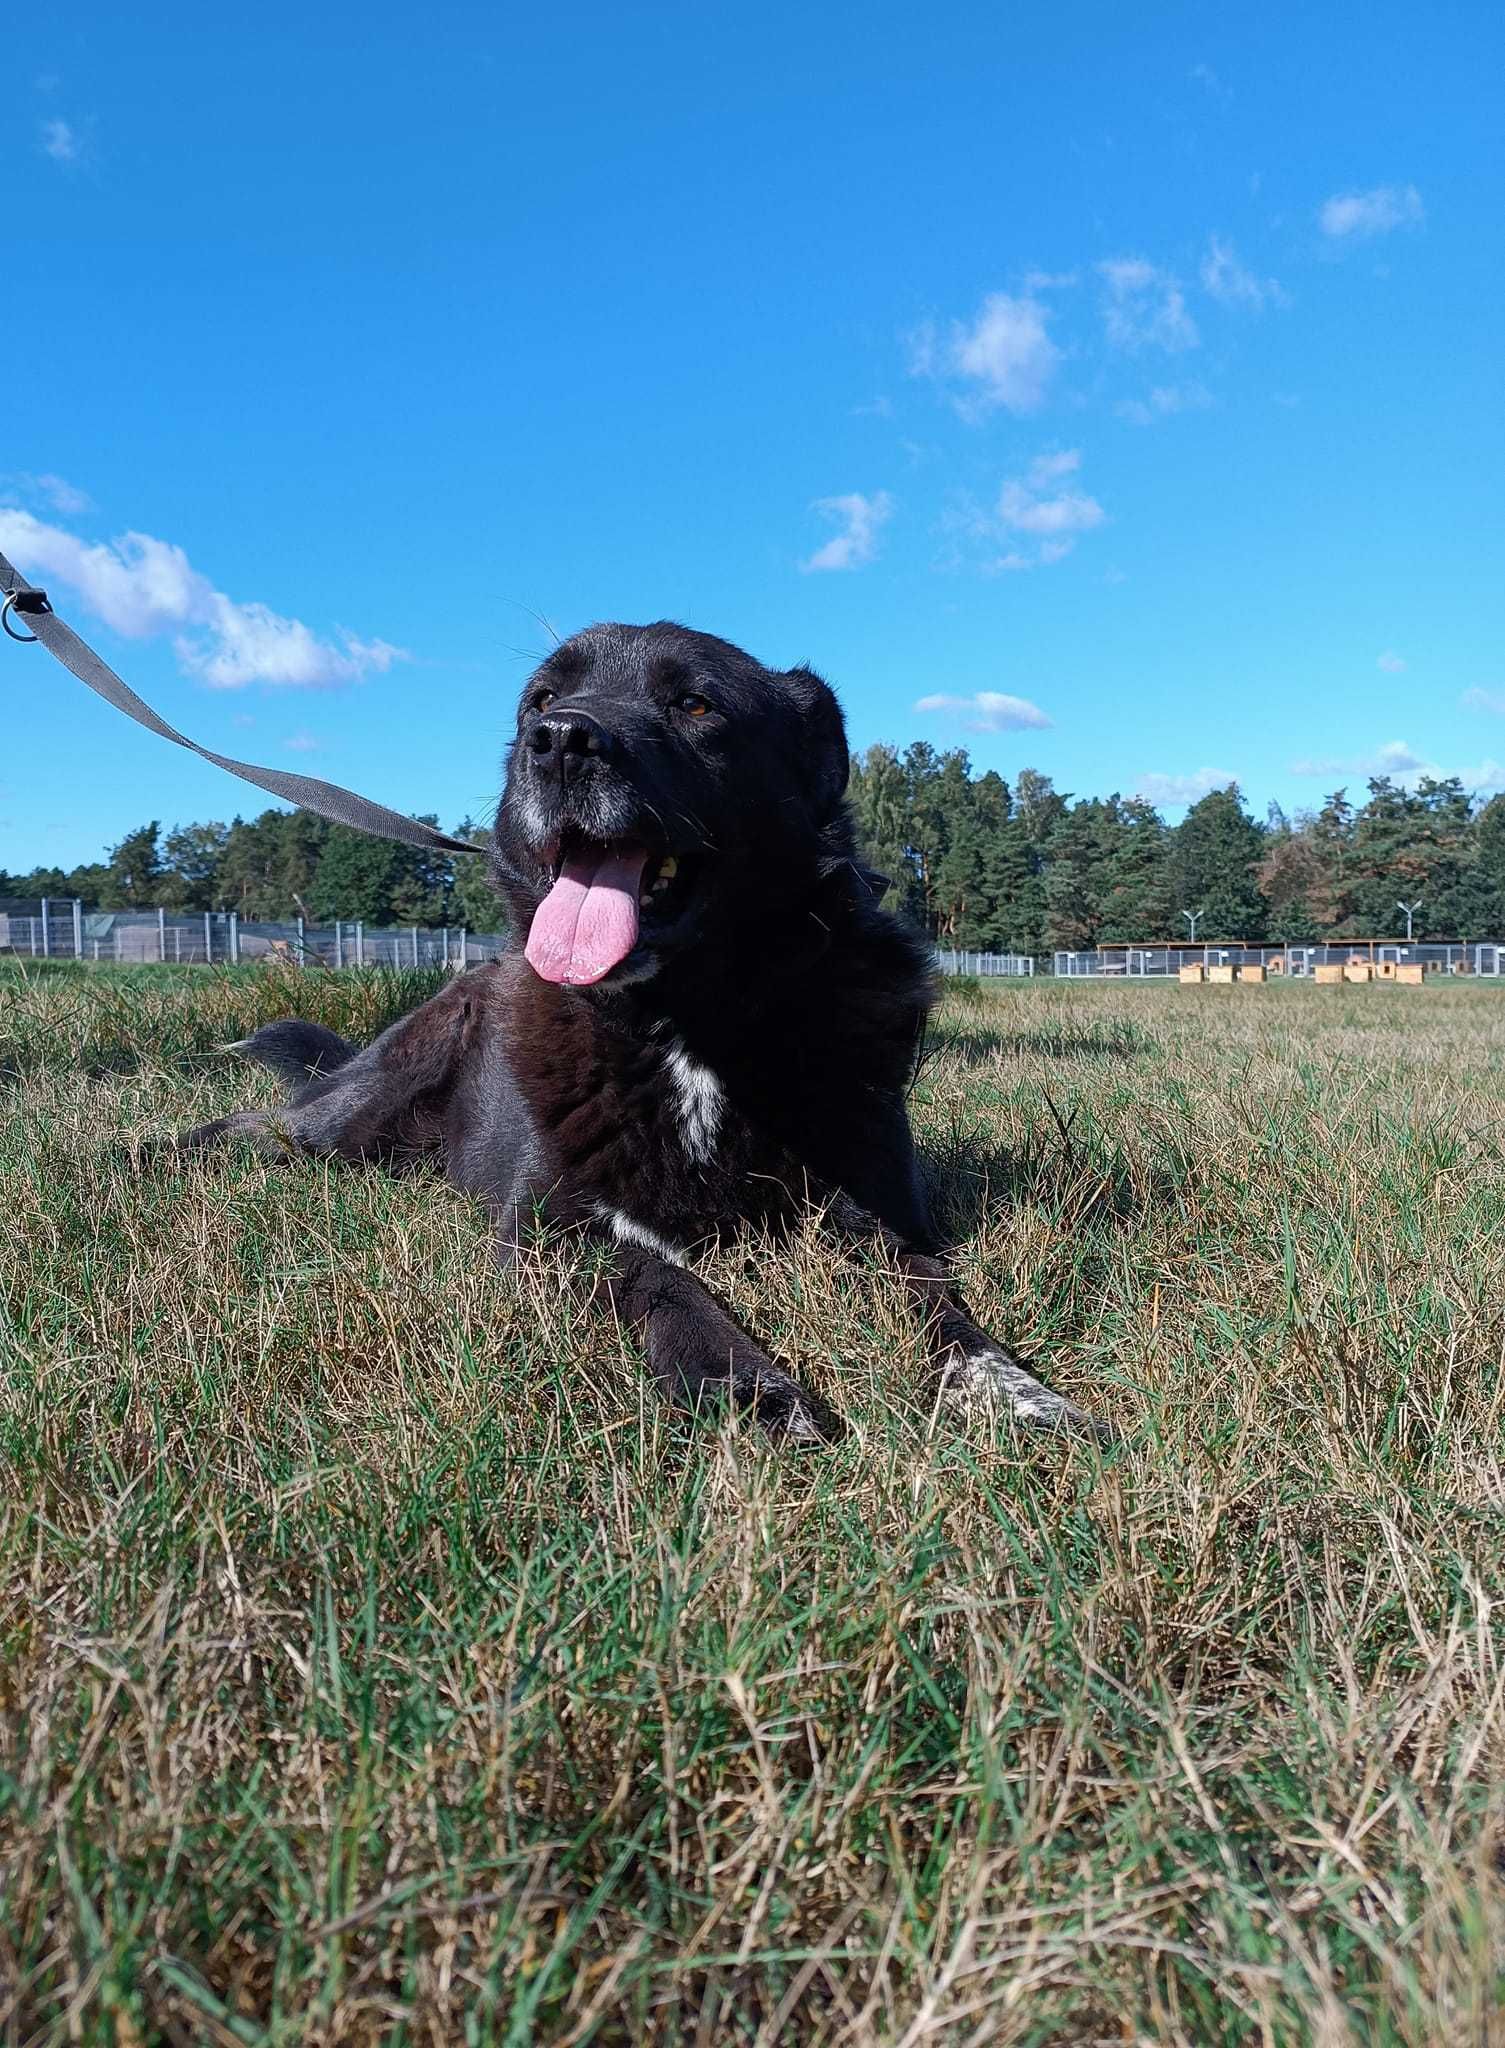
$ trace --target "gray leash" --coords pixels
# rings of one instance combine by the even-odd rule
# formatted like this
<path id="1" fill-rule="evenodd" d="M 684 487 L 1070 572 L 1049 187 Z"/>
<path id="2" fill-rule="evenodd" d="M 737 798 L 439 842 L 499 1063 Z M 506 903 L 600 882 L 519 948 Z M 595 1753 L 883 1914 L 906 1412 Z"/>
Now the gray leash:
<path id="1" fill-rule="evenodd" d="M 476 854 L 484 849 L 445 835 L 437 829 L 321 779 L 248 764 L 223 756 L 188 739 L 157 714 L 54 611 L 44 590 L 31 585 L 0 553 L 0 626 L 13 641 L 39 641 L 60 663 L 115 708 L 153 732 L 271 794 L 343 826 L 427 850 L 456 854 Z M 31 632 L 18 632 L 11 621 L 23 618 Z"/>

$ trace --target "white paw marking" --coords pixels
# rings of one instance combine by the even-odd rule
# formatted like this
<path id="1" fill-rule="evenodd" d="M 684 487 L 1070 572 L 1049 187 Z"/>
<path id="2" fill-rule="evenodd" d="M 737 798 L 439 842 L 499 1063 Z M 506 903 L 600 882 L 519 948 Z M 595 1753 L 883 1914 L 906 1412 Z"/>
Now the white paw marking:
<path id="1" fill-rule="evenodd" d="M 595 1216 L 611 1229 L 619 1243 L 633 1245 L 652 1252 L 665 1260 L 678 1266 L 686 1265 L 686 1257 L 683 1251 L 645 1225 L 606 1204 L 596 1204 L 594 1211 Z"/>
<path id="2" fill-rule="evenodd" d="M 1095 1428 L 1091 1418 L 1071 1401 L 1049 1389 L 1000 1349 L 981 1349 L 968 1353 L 956 1348 L 944 1362 L 942 1388 L 944 1397 L 959 1404 L 997 1404 L 1005 1407 L 1021 1420 L 1038 1426 L 1056 1427 L 1079 1425 Z"/>
<path id="3" fill-rule="evenodd" d="M 708 1164 L 714 1156 L 724 1102 L 724 1092 L 717 1076 L 690 1056 L 677 1038 L 665 1051 L 665 1066 L 674 1089 L 676 1117 L 686 1155 L 695 1163 Z"/>

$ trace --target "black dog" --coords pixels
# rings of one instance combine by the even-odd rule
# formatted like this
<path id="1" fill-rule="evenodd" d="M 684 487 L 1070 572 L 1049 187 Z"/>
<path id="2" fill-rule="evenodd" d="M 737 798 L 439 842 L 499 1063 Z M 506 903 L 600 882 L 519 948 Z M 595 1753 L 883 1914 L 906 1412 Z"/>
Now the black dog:
<path id="1" fill-rule="evenodd" d="M 847 1239 L 885 1245 L 923 1311 L 943 1395 L 993 1398 L 1026 1424 L 1096 1430 L 1089 1416 L 1046 1387 L 973 1321 L 942 1266 L 913 1151 L 904 1098 L 934 988 L 926 946 L 874 900 L 884 883 L 858 865 L 844 796 L 849 756 L 835 696 L 808 668 L 773 673 L 724 640 L 663 623 L 595 626 L 558 647 L 525 687 L 494 837 L 493 875 L 511 910 L 516 947 L 496 964 L 467 972 L 360 1053 L 320 1027 L 292 1021 L 257 1032 L 243 1048 L 302 1083 L 287 1110 L 231 1116 L 190 1135 L 188 1146 L 248 1133 L 268 1148 L 403 1164 L 428 1156 L 491 1209 L 507 1256 L 539 1216 L 610 1246 L 606 1285 L 666 1392 L 692 1401 L 720 1389 L 781 1437 L 810 1440 L 832 1433 L 835 1416 L 754 1345 L 683 1265 L 697 1246 L 747 1223 L 779 1227 L 812 1201 Z"/>

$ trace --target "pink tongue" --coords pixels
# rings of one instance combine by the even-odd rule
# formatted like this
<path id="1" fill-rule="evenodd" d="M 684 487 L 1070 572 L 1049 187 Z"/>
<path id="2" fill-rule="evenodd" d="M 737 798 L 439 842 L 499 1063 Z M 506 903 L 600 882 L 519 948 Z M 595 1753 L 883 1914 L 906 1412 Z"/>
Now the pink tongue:
<path id="1" fill-rule="evenodd" d="M 534 914 L 524 953 L 537 975 L 550 982 L 583 985 L 599 981 L 626 958 L 637 942 L 639 927 L 638 902 L 646 849 L 566 860 L 558 880 Z"/>

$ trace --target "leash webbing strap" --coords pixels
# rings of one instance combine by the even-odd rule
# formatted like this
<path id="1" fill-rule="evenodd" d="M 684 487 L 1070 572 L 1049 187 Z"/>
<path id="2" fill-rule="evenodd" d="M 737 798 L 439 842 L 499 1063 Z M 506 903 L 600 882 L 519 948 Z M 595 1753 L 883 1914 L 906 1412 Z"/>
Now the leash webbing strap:
<path id="1" fill-rule="evenodd" d="M 436 829 L 322 779 L 249 764 L 226 757 L 196 743 L 173 728 L 137 694 L 53 610 L 44 591 L 30 584 L 0 553 L 0 615 L 13 639 L 25 638 L 10 629 L 10 618 L 19 618 L 51 655 L 108 703 L 149 730 L 275 796 L 351 829 L 436 852 L 473 854 L 484 850 L 444 834 Z"/>

